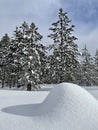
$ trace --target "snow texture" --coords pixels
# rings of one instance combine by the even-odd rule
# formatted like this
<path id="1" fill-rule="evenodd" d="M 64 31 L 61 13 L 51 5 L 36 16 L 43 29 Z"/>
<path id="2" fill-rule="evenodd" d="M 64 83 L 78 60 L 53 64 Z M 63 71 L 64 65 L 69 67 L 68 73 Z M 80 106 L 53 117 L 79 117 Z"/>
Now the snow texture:
<path id="1" fill-rule="evenodd" d="M 52 90 L 47 97 L 47 94 L 49 93 L 44 92 L 34 92 L 33 94 L 29 92 L 19 92 L 21 93 L 20 95 L 18 91 L 13 94 L 13 92 L 6 93 L 6 95 L 3 95 L 5 91 L 0 91 L 0 108 L 2 109 L 2 112 L 0 112 L 0 130 L 98 130 L 98 101 L 90 94 L 87 91 L 80 87 L 76 85 L 72 84 L 63 83 L 58 85 L 53 85 L 54 88 Z M 36 95 L 37 93 L 39 99 L 38 100 L 37 104 L 31 103 L 34 95 Z M 43 96 L 41 94 L 43 93 L 43 95 L 46 94 L 47 98 L 44 100 Z M 21 105 L 24 101 L 25 104 Z M 13 104 L 15 106 L 8 106 L 11 105 Z M 42 101 L 41 103 L 41 99 L 43 99 Z"/>

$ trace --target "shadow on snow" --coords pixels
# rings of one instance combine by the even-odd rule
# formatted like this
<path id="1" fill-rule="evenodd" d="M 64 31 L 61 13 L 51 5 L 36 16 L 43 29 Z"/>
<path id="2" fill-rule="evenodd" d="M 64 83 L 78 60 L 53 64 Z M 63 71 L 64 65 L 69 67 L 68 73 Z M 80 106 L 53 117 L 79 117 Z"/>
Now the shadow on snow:
<path id="1" fill-rule="evenodd" d="M 2 111 L 6 113 L 11 114 L 22 116 L 30 117 L 33 116 L 38 116 L 43 114 L 39 112 L 41 111 L 38 111 L 38 109 L 40 106 L 40 104 L 26 104 L 24 105 L 19 105 L 7 107 L 2 109 Z"/>

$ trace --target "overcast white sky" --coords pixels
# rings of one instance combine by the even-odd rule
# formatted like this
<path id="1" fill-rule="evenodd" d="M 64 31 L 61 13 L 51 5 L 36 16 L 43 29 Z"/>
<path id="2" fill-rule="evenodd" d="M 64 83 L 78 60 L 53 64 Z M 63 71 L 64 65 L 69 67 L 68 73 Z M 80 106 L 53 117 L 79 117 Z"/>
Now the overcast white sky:
<path id="1" fill-rule="evenodd" d="M 1 37 L 6 33 L 8 33 L 11 37 L 16 26 L 20 26 L 20 24 L 24 21 L 29 22 L 27 23 L 35 22 L 36 26 L 39 28 L 39 32 L 44 36 L 44 42 L 48 43 L 47 44 L 51 42 L 47 37 L 47 36 L 50 32 L 48 30 L 52 23 L 57 21 L 58 10 L 62 7 L 65 12 L 68 12 L 68 15 L 72 22 L 75 26 L 75 35 L 78 39 L 77 43 L 79 44 L 80 48 L 83 48 L 85 43 L 87 46 L 90 52 L 94 53 L 96 49 L 98 49 L 98 5 L 98 0 L 54 0 L 0 0 L 0 37 Z"/>

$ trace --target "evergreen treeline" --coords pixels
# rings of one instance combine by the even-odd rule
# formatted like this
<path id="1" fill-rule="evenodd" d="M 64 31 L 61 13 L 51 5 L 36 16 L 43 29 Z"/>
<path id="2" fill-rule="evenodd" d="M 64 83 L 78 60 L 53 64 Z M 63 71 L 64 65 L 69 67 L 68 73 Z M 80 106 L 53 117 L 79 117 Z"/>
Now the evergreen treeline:
<path id="1" fill-rule="evenodd" d="M 29 25 L 25 21 L 20 27 L 16 27 L 16 29 L 13 34 L 14 35 L 10 38 L 7 33 L 3 36 L 0 42 L 0 79 L 2 86 L 2 88 L 6 85 L 10 87 L 20 87 L 21 85 L 29 87 L 29 89 L 27 88 L 30 91 L 32 86 L 32 90 L 38 89 L 40 88 L 39 84 L 48 83 L 53 83 L 70 82 L 78 84 L 83 86 L 98 85 L 98 50 L 96 50 L 96 53 L 94 57 L 91 56 L 87 49 L 86 44 L 81 54 L 78 49 L 78 45 L 74 42 L 78 39 L 72 34 L 74 32 L 74 28 L 75 26 L 71 24 L 71 20 L 68 18 L 68 14 L 64 12 L 61 8 L 59 11 L 58 17 L 58 21 L 53 23 L 51 27 L 48 29 L 52 32 L 47 36 L 53 40 L 53 44 L 47 47 L 43 45 L 41 41 L 43 37 L 38 31 L 38 29 L 34 23 L 32 23 Z M 48 51 L 51 51 L 50 55 L 47 54 Z"/>

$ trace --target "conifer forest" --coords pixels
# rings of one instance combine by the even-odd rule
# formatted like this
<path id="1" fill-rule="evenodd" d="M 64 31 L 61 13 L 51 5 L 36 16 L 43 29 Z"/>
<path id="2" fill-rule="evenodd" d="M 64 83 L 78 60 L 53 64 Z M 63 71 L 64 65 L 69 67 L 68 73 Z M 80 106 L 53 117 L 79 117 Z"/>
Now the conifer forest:
<path id="1" fill-rule="evenodd" d="M 3 89 L 6 86 L 10 88 L 15 87 L 27 86 L 27 84 L 31 84 L 32 88 L 32 90 L 38 90 L 40 89 L 39 84 L 52 84 L 66 82 L 74 83 L 83 86 L 97 86 L 98 84 L 98 50 L 96 50 L 95 55 L 92 56 L 88 50 L 86 43 L 84 47 L 80 52 L 78 45 L 76 43 L 77 40 L 79 40 L 76 36 L 72 35 L 75 30 L 75 25 L 73 25 L 71 20 L 69 18 L 67 13 L 63 11 L 62 7 L 58 13 L 58 17 L 57 21 L 51 24 L 51 27 L 49 27 L 49 34 L 47 38 L 51 39 L 53 43 L 51 44 L 45 45 L 42 41 L 43 37 L 39 32 L 38 28 L 34 22 L 30 24 L 28 24 L 25 20 L 18 28 L 16 25 L 16 29 L 12 32 L 12 36 L 10 38 L 9 34 L 5 33 L 5 34 L 0 40 L 0 81 Z"/>

